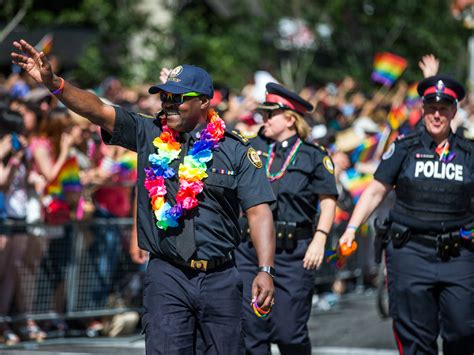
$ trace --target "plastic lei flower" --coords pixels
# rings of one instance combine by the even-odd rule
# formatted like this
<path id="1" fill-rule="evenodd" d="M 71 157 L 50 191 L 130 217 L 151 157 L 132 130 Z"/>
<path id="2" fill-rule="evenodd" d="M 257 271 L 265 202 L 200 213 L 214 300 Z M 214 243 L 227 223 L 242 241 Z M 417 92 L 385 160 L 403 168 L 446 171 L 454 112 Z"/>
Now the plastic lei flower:
<path id="1" fill-rule="evenodd" d="M 149 154 L 150 167 L 145 168 L 145 178 L 144 185 L 151 199 L 151 204 L 156 220 L 156 227 L 165 230 L 170 227 L 176 227 L 180 218 L 184 215 L 186 211 L 195 208 L 198 204 L 197 195 L 202 192 L 204 185 L 203 180 L 208 176 L 206 172 L 207 168 L 206 163 L 212 160 L 212 151 L 218 147 L 219 141 L 224 138 L 225 124 L 213 109 L 208 112 L 208 124 L 201 132 L 198 139 L 183 160 L 178 169 L 179 181 L 179 187 L 176 197 L 176 204 L 172 207 L 166 200 L 167 191 L 164 181 L 176 175 L 176 171 L 168 166 L 172 161 L 178 158 L 181 151 L 181 145 L 176 139 L 179 134 L 164 125 L 162 134 L 153 140 L 153 144 L 157 149 L 157 153 Z"/>

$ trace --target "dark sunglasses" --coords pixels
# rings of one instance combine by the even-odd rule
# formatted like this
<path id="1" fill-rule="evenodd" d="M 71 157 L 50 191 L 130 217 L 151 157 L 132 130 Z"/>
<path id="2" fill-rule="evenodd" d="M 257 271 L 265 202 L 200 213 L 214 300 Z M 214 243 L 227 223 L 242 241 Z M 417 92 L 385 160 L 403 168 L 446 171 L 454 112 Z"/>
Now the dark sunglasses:
<path id="1" fill-rule="evenodd" d="M 278 109 L 266 110 L 260 110 L 258 111 L 261 115 L 263 119 L 264 120 L 268 120 L 275 116 L 276 115 L 284 111 L 284 109 L 282 108 L 276 108 Z"/>
<path id="2" fill-rule="evenodd" d="M 201 96 L 202 95 L 196 92 L 192 92 L 181 94 L 174 94 L 166 92 L 161 92 L 160 95 L 160 99 L 162 103 L 170 104 L 179 105 L 183 104 L 186 101 L 188 101 L 194 98 Z"/>

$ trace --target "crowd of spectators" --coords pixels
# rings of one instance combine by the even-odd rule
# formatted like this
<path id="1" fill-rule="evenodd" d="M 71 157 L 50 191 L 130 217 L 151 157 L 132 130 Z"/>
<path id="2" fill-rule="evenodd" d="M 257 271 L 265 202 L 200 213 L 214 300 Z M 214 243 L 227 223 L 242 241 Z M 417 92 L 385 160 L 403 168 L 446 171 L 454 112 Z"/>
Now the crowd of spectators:
<path id="1" fill-rule="evenodd" d="M 136 173 L 136 155 L 119 147 L 106 146 L 101 141 L 98 127 L 67 109 L 46 88 L 38 87 L 19 71 L 13 70 L 9 76 L 0 78 L 0 221 L 0 333 L 0 342 L 11 346 L 22 340 L 41 341 L 53 330 L 64 330 L 69 326 L 64 320 L 37 323 L 31 315 L 46 310 L 64 313 L 67 295 L 64 291 L 64 272 L 71 246 L 71 230 L 63 221 L 84 221 L 93 218 L 111 219 L 132 216 Z M 340 195 L 333 234 L 338 237 L 344 229 L 355 201 L 375 170 L 381 155 L 391 141 L 399 134 L 407 134 L 418 126 L 422 114 L 419 100 L 409 92 L 413 84 L 399 80 L 394 87 L 375 89 L 373 94 L 363 90 L 355 80 L 348 76 L 339 81 L 322 85 L 306 85 L 299 94 L 317 108 L 305 118 L 312 128 L 310 141 L 326 147 L 332 156 Z M 112 286 L 110 275 L 116 272 L 118 258 L 128 247 L 119 228 L 94 226 L 82 231 L 87 235 L 85 246 L 94 284 L 82 303 L 96 308 L 107 307 Z M 255 109 L 264 96 L 264 86 L 269 81 L 277 81 L 269 72 L 256 72 L 254 77 L 240 92 L 218 85 L 211 103 L 225 121 L 228 128 L 238 130 L 249 138 L 256 135 L 262 121 Z M 95 90 L 104 100 L 153 117 L 162 108 L 158 95 L 148 95 L 148 85 L 128 87 L 117 78 L 110 77 L 104 80 Z M 453 129 L 470 138 L 474 138 L 474 103 L 466 99 L 458 111 Z M 437 59 L 426 55 L 420 62 L 420 77 L 434 75 L 438 69 Z M 87 318 L 83 326 L 93 334 L 104 330 L 102 319 Z M 57 178 L 72 164 L 79 177 L 69 185 Z M 50 297 L 33 293 L 36 283 L 49 281 Z M 374 266 L 367 257 L 364 267 L 368 282 L 375 273 Z M 344 285 L 337 281 L 332 288 L 337 293 L 344 293 Z M 131 253 L 132 260 L 143 262 L 135 253 Z M 370 241 L 362 246 L 370 253 Z M 51 262 L 52 254 L 60 257 Z M 162 76 L 166 77 L 168 70 L 163 69 Z"/>

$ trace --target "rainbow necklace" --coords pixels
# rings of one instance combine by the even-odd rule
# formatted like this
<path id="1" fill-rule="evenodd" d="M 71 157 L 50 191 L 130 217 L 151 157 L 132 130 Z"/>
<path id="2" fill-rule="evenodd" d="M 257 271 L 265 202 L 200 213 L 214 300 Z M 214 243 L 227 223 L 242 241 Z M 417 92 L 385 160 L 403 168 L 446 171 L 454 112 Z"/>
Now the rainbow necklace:
<path id="1" fill-rule="evenodd" d="M 269 158 L 266 163 L 266 174 L 269 181 L 273 182 L 279 179 L 284 176 L 288 167 L 294 159 L 295 156 L 300 147 L 303 142 L 299 137 L 292 147 L 290 152 L 287 157 L 284 163 L 278 172 L 274 173 L 270 173 L 270 169 L 273 163 L 275 156 L 274 147 L 275 143 L 270 144 L 268 152 Z"/>
<path id="2" fill-rule="evenodd" d="M 173 161 L 178 158 L 181 151 L 181 144 L 176 140 L 178 133 L 165 125 L 161 134 L 153 140 L 153 144 L 157 149 L 157 154 L 150 154 L 148 159 L 152 166 L 145 168 L 146 175 L 144 185 L 151 199 L 151 204 L 156 220 L 156 227 L 165 230 L 169 227 L 178 227 L 179 220 L 187 211 L 195 208 L 198 204 L 196 196 L 202 191 L 204 186 L 203 179 L 207 178 L 207 167 L 206 163 L 212 160 L 212 151 L 218 147 L 218 142 L 224 138 L 225 123 L 212 108 L 208 113 L 208 124 L 200 133 L 199 139 L 194 143 L 188 154 L 184 158 L 183 163 L 180 163 L 178 171 L 179 181 L 179 187 L 176 197 L 176 204 L 172 207 L 165 199 L 167 192 L 164 180 L 174 177 L 177 173 L 168 165 Z"/>

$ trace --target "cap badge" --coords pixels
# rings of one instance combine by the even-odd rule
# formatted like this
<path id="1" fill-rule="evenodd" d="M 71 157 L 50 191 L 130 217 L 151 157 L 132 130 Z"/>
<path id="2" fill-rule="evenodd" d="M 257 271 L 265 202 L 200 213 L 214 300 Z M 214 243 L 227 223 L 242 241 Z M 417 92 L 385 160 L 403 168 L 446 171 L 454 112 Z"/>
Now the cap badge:
<path id="1" fill-rule="evenodd" d="M 178 66 L 172 70 L 171 71 L 168 76 L 167 81 L 170 81 L 179 82 L 182 80 L 177 77 L 182 73 L 183 69 L 183 67 L 182 66 Z"/>
<path id="2" fill-rule="evenodd" d="M 445 85 L 443 81 L 441 80 L 439 80 L 436 85 L 436 89 L 437 93 L 443 93 L 445 88 Z"/>

